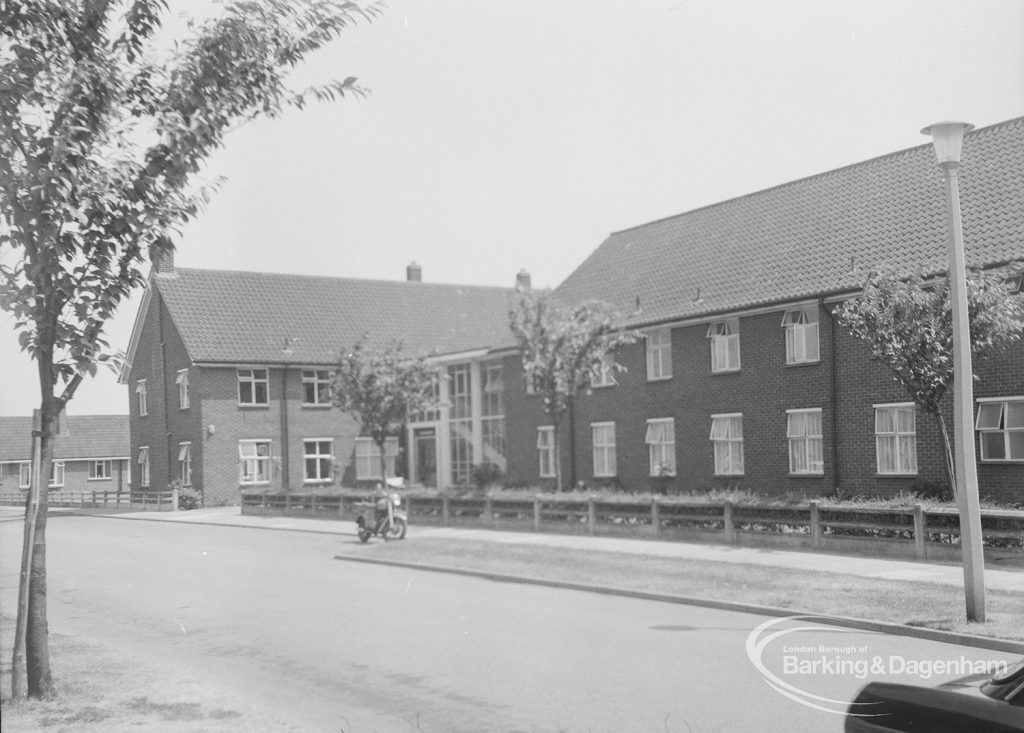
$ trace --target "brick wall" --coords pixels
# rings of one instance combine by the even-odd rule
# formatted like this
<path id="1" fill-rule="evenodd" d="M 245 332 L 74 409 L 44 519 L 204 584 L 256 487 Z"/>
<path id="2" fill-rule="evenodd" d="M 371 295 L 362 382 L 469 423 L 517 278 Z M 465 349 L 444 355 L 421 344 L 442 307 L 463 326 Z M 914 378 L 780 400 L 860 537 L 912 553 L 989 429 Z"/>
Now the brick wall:
<path id="1" fill-rule="evenodd" d="M 110 492 L 127 491 L 129 480 L 126 460 L 110 460 L 110 477 L 103 479 L 89 479 L 92 461 L 86 460 L 65 460 L 64 485 L 53 487 L 51 491 L 84 492 Z M 2 463 L 0 467 L 0 492 L 9 493 L 26 490 L 20 488 L 20 470 L 19 463 Z"/>

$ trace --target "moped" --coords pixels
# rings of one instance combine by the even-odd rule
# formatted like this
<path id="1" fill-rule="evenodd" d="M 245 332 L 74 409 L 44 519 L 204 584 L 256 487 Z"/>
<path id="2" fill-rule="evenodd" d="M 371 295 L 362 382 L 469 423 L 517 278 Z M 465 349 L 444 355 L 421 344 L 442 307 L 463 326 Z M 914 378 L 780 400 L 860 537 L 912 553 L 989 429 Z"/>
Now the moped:
<path id="1" fill-rule="evenodd" d="M 401 498 L 397 492 L 390 492 L 380 496 L 374 501 L 356 503 L 355 508 L 360 512 L 356 518 L 358 536 L 361 542 L 366 543 L 371 536 L 375 534 L 386 540 L 393 539 L 403 539 L 406 534 L 408 520 L 406 511 L 402 509 Z"/>

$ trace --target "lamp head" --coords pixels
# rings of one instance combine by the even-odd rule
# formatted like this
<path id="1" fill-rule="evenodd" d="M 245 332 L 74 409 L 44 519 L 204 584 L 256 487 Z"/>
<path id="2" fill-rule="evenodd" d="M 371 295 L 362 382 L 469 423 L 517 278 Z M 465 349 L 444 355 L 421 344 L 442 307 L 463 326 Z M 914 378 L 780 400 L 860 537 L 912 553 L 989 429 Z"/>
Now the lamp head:
<path id="1" fill-rule="evenodd" d="M 968 123 L 953 121 L 946 121 L 933 124 L 921 130 L 922 134 L 931 135 L 937 159 L 939 165 L 959 165 L 964 134 L 972 130 L 974 126 Z"/>

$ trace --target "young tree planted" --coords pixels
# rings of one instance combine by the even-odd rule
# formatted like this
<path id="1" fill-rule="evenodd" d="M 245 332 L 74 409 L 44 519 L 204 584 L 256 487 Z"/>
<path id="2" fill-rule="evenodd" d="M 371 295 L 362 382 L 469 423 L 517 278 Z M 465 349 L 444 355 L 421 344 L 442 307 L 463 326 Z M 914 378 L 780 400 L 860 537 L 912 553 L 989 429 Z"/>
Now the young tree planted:
<path id="1" fill-rule="evenodd" d="M 907 278 L 891 273 L 870 273 L 860 295 L 845 302 L 837 311 L 841 323 L 866 344 L 871 353 L 890 369 L 894 377 L 923 411 L 934 418 L 944 441 L 946 472 L 955 493 L 956 487 L 953 453 L 949 433 L 940 403 L 954 379 L 952 349 L 953 333 L 949 283 L 947 279 L 927 284 L 920 275 Z M 968 275 L 967 284 L 971 350 L 974 357 L 982 358 L 1020 339 L 1024 330 L 1024 298 L 1014 293 L 1004 276 L 994 273 L 975 272 Z"/>
<path id="2" fill-rule="evenodd" d="M 380 8 L 330 0 L 270 0 L 224 3 L 217 17 L 192 24 L 172 48 L 162 49 L 158 36 L 166 0 L 0 0 L 0 306 L 14 316 L 21 346 L 37 363 L 40 391 L 40 470 L 35 472 L 26 509 L 26 543 L 23 557 L 18 629 L 26 630 L 15 646 L 12 685 L 14 696 L 46 697 L 52 693 L 47 636 L 45 566 L 46 484 L 53 458 L 55 420 L 86 377 L 114 361 L 103 328 L 125 296 L 145 282 L 142 269 L 148 257 L 172 251 L 172 237 L 197 214 L 210 192 L 196 177 L 229 130 L 251 119 L 274 116 L 312 100 L 365 94 L 353 77 L 297 92 L 285 84 L 292 68 L 358 20 L 373 18 Z"/>
<path id="3" fill-rule="evenodd" d="M 518 343 L 526 379 L 532 390 L 542 397 L 544 410 L 551 418 L 554 446 L 556 489 L 561 492 L 563 486 L 559 425 L 564 414 L 571 411 L 577 395 L 590 389 L 594 376 L 603 369 L 624 370 L 613 358 L 616 348 L 636 342 L 637 334 L 622 327 L 622 318 L 612 308 L 601 302 L 588 302 L 570 307 L 559 303 L 549 291 L 523 289 L 517 293 L 509 313 L 510 327 Z"/>
<path id="4" fill-rule="evenodd" d="M 423 357 L 412 357 L 405 355 L 400 342 L 392 341 L 379 348 L 368 347 L 364 342 L 359 342 L 341 355 L 332 383 L 332 401 L 337 408 L 353 417 L 360 425 L 362 433 L 372 438 L 379 450 L 382 479 L 387 477 L 385 444 L 388 437 L 397 436 L 411 414 L 436 407 L 433 386 L 437 377 L 436 369 L 428 365 Z"/>

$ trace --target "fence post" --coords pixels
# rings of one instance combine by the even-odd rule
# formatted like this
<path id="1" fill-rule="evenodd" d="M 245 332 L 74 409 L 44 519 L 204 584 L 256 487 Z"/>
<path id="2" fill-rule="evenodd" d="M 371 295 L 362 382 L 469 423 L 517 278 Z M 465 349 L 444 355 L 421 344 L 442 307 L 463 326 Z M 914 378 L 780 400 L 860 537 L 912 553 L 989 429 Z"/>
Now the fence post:
<path id="1" fill-rule="evenodd" d="M 920 559 L 926 558 L 926 517 L 922 503 L 916 503 L 913 509 L 914 533 L 915 556 Z"/>
<path id="2" fill-rule="evenodd" d="M 533 502 L 534 510 L 534 530 L 539 532 L 541 525 L 541 501 L 539 497 L 535 497 Z"/>
<path id="3" fill-rule="evenodd" d="M 450 514 L 449 497 L 446 495 L 442 497 L 442 517 L 444 526 L 448 526 L 450 523 Z"/>
<path id="4" fill-rule="evenodd" d="M 821 541 L 822 537 L 821 532 L 819 502 L 816 500 L 810 502 L 810 529 L 812 544 L 812 548 L 819 549 L 821 546 Z"/>
<path id="5" fill-rule="evenodd" d="M 593 497 L 589 497 L 587 502 L 588 506 L 588 532 L 590 535 L 594 535 L 596 530 L 596 505 Z"/>
<path id="6" fill-rule="evenodd" d="M 179 499 L 180 495 L 178 486 L 172 490 L 171 503 L 171 511 L 175 512 L 179 510 Z"/>
<path id="7" fill-rule="evenodd" d="M 317 515 L 316 514 L 317 504 L 317 496 L 314 492 L 311 496 L 311 506 L 310 510 L 313 516 Z"/>
<path id="8" fill-rule="evenodd" d="M 730 544 L 734 543 L 736 538 L 735 534 L 735 530 L 733 522 L 733 505 L 731 501 L 726 501 L 723 505 L 723 517 L 725 537 L 726 543 Z"/>
<path id="9" fill-rule="evenodd" d="M 660 505 L 656 499 L 653 498 L 651 508 L 651 523 L 654 537 L 660 536 L 661 532 L 660 513 Z"/>
<path id="10" fill-rule="evenodd" d="M 267 494 L 263 492 L 262 496 L 261 507 L 261 515 L 266 517 L 267 507 Z"/>

